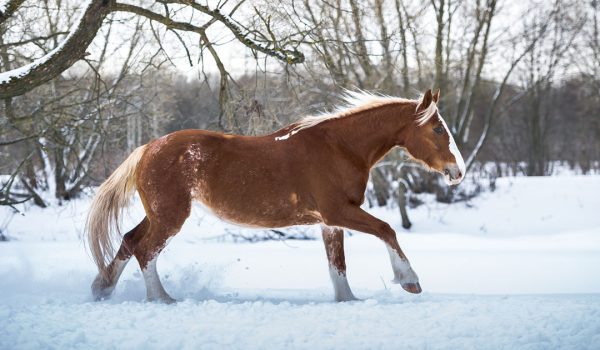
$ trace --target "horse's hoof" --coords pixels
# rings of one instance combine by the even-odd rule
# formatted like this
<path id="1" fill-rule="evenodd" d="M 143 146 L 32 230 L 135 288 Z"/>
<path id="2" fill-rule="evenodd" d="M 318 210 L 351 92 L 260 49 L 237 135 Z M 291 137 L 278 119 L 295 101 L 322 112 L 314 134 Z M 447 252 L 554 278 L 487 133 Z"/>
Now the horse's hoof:
<path id="1" fill-rule="evenodd" d="M 167 304 L 173 304 L 177 303 L 177 300 L 173 298 L 169 297 L 165 299 L 162 299 L 161 301 L 162 303 Z"/>
<path id="2" fill-rule="evenodd" d="M 422 289 L 419 283 L 417 282 L 415 283 L 409 283 L 401 284 L 402 288 L 406 291 L 413 294 L 418 294 L 422 292 Z"/>
<path id="3" fill-rule="evenodd" d="M 92 290 L 92 293 L 94 301 L 101 301 L 105 300 L 110 299 L 110 298 L 112 294 L 112 288 L 106 288 L 108 289 L 96 290 Z"/>
<path id="4" fill-rule="evenodd" d="M 349 296 L 347 296 L 335 299 L 336 302 L 348 302 L 357 301 L 361 301 L 361 299 L 357 298 L 353 295 Z"/>
<path id="5" fill-rule="evenodd" d="M 147 300 L 148 302 L 152 302 L 166 304 L 173 304 L 177 303 L 177 300 L 167 295 L 163 296 L 161 296 L 157 298 L 148 298 Z"/>
<path id="6" fill-rule="evenodd" d="M 115 287 L 111 285 L 105 280 L 101 276 L 97 276 L 93 282 L 91 287 L 93 299 L 96 301 L 99 301 L 109 299 Z"/>

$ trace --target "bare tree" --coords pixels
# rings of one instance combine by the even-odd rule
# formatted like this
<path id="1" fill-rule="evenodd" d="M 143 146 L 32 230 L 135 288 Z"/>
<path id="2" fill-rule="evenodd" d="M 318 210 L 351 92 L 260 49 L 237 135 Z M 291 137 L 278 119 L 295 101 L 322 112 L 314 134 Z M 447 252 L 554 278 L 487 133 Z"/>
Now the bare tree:
<path id="1" fill-rule="evenodd" d="M 578 13 L 577 9 L 570 8 L 568 4 L 557 1 L 555 6 L 556 14 L 550 18 L 547 30 L 542 24 L 535 23 L 531 26 L 535 29 L 533 34 L 540 38 L 528 53 L 525 63 L 524 82 L 527 100 L 529 106 L 526 116 L 526 127 L 529 132 L 527 174 L 531 176 L 540 176 L 549 174 L 549 156 L 547 146 L 547 137 L 550 126 L 549 115 L 555 108 L 552 85 L 563 61 L 566 57 L 581 29 L 584 21 L 571 17 L 573 13 Z M 539 33 L 542 29 L 545 33 Z"/>
<path id="2" fill-rule="evenodd" d="M 248 48 L 279 60 L 288 64 L 300 63 L 304 61 L 304 55 L 295 48 L 289 49 L 283 47 L 277 39 L 264 33 L 246 29 L 243 25 L 234 20 L 232 16 L 242 3 L 237 3 L 227 15 L 221 11 L 226 2 L 214 8 L 189 0 L 162 0 L 158 2 L 166 13 L 162 14 L 154 8 L 150 9 L 135 5 L 117 2 L 116 0 L 89 0 L 80 7 L 80 15 L 60 44 L 51 51 L 29 64 L 3 73 L 0 77 L 0 98 L 6 98 L 20 95 L 56 77 L 85 56 L 87 48 L 96 36 L 104 21 L 109 14 L 115 12 L 122 12 L 134 14 L 160 23 L 173 30 L 198 33 L 205 40 L 207 28 L 215 23 L 219 22 L 230 31 L 237 40 Z M 176 10 L 183 8 L 203 14 L 206 19 L 202 25 L 197 25 L 172 19 Z M 3 18 L 18 13 L 23 1 L 11 1 Z"/>
<path id="3" fill-rule="evenodd" d="M 571 138 L 588 135 L 567 158 L 591 168 L 597 153 L 594 131 L 600 126 L 591 120 L 598 102 L 600 59 L 598 1 L 557 0 L 518 5 L 502 0 L 359 0 L 292 0 L 266 1 L 128 0 L 64 0 L 10 1 L 0 15 L 0 138 L 0 200 L 4 205 L 30 199 L 45 206 L 48 190 L 62 200 L 76 196 L 83 186 L 103 178 L 126 152 L 152 138 L 175 129 L 200 127 L 253 135 L 269 132 L 305 114 L 318 113 L 337 105 L 342 88 L 362 88 L 386 94 L 414 97 L 425 88 L 442 87 L 441 111 L 470 168 L 485 171 L 481 162 L 499 159 L 511 166 L 497 165 L 497 174 L 522 171 L 532 174 L 548 173 L 548 163 L 558 153 L 548 147 L 548 138 L 557 134 L 548 124 L 567 129 Z M 389 155 L 372 173 L 367 199 L 374 205 L 399 205 L 405 227 L 411 226 L 405 211 L 421 192 L 435 193 L 438 199 L 446 202 L 469 197 L 466 188 L 446 188 L 437 177 L 409 162 L 400 150 Z M 246 59 L 243 73 L 229 61 L 223 46 L 231 48 Z M 186 64 L 194 67 L 198 79 L 177 75 L 177 69 Z M 577 107 L 567 114 L 564 101 L 576 101 Z M 573 115 L 571 125 L 559 120 L 566 114 Z"/>

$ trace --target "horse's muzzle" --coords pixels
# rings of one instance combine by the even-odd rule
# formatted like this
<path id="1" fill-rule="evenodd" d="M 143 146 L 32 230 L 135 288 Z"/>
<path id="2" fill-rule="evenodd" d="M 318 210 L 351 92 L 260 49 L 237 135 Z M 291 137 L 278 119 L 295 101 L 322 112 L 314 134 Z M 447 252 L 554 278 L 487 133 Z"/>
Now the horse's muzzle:
<path id="1" fill-rule="evenodd" d="M 444 168 L 443 175 L 444 173 L 444 178 L 447 184 L 450 185 L 457 185 L 463 180 L 464 176 L 463 172 L 461 170 L 458 165 L 454 164 L 449 164 Z"/>

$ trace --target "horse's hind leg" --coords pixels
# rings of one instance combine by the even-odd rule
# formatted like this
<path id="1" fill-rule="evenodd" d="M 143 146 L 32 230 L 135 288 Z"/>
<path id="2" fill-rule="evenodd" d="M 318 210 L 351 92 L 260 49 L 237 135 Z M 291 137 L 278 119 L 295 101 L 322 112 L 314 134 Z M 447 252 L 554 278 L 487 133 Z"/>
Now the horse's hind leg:
<path id="1" fill-rule="evenodd" d="M 144 218 L 137 226 L 124 235 L 121 245 L 114 259 L 108 266 L 108 278 L 104 277 L 99 273 L 92 284 L 92 293 L 95 300 L 100 300 L 109 298 L 114 290 L 115 287 L 122 272 L 129 261 L 137 244 L 145 234 L 149 226 L 147 218 Z"/>
<path id="2" fill-rule="evenodd" d="M 192 191 L 196 184 L 196 171 L 195 164 L 183 154 L 173 151 L 158 149 L 163 146 L 159 144 L 150 147 L 150 153 L 154 152 L 154 156 L 141 163 L 137 170 L 139 175 L 136 181 L 136 187 L 145 211 L 149 224 L 148 230 L 141 238 L 132 253 L 138 261 L 145 281 L 148 301 L 158 301 L 166 303 L 176 302 L 165 290 L 160 280 L 157 270 L 157 259 L 170 238 L 178 233 L 191 212 Z"/>
<path id="3" fill-rule="evenodd" d="M 158 301 L 166 303 L 172 303 L 176 301 L 165 290 L 158 275 L 156 266 L 157 260 L 161 252 L 168 243 L 169 239 L 178 233 L 191 212 L 191 199 L 188 193 L 179 189 L 173 189 L 169 196 L 161 196 L 161 200 L 156 199 L 160 197 L 155 193 L 140 192 L 140 196 L 144 204 L 149 222 L 149 227 L 146 234 L 141 238 L 132 253 L 138 261 L 143 274 L 147 290 L 147 301 Z M 146 205 L 151 202 L 153 205 Z"/>
<path id="4" fill-rule="evenodd" d="M 178 233 L 185 219 L 181 223 L 175 226 L 168 226 L 162 225 L 157 222 L 151 222 L 148 234 L 141 239 L 134 254 L 139 263 L 145 281 L 147 292 L 147 301 L 157 301 L 167 303 L 174 303 L 176 300 L 171 297 L 165 290 L 160 280 L 156 266 L 158 258 L 164 247 L 168 244 L 168 240 L 173 236 Z"/>
<path id="5" fill-rule="evenodd" d="M 339 228 L 322 225 L 322 235 L 328 259 L 330 276 L 333 284 L 336 302 L 347 301 L 358 300 L 353 294 L 349 286 L 346 275 L 346 268 L 343 241 L 343 229 Z"/>

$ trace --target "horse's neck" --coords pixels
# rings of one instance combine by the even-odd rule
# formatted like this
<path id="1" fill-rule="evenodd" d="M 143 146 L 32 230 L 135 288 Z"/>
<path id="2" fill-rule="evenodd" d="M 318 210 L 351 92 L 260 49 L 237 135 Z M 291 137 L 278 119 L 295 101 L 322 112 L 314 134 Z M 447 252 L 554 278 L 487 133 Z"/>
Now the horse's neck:
<path id="1" fill-rule="evenodd" d="M 397 137 L 401 130 L 408 125 L 407 118 L 403 118 L 398 115 L 398 108 L 393 106 L 383 106 L 378 108 L 361 112 L 359 115 L 344 117 L 329 123 L 325 126 L 332 131 L 331 134 L 336 138 L 343 148 L 350 152 L 352 156 L 369 169 L 378 161 L 388 153 L 393 147 L 397 145 Z"/>

